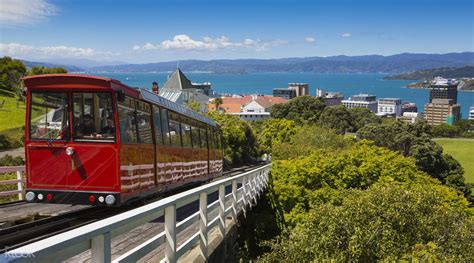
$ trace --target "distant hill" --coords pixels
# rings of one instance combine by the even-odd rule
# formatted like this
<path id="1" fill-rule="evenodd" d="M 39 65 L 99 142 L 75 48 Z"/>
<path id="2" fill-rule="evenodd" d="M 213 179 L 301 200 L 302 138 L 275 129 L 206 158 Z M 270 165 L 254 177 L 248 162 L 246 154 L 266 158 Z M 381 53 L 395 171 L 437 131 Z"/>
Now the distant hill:
<path id="1" fill-rule="evenodd" d="M 79 67 L 71 65 L 53 64 L 54 63 L 42 62 L 35 62 L 23 60 L 21 60 L 27 68 L 31 68 L 34 66 L 42 66 L 50 68 L 51 67 L 60 67 L 64 68 L 68 70 L 68 72 L 74 72 L 83 71 L 83 69 Z"/>
<path id="2" fill-rule="evenodd" d="M 392 76 L 385 77 L 385 79 L 394 80 L 430 80 L 438 76 L 446 78 L 474 78 L 474 66 L 466 66 L 464 67 L 459 67 L 455 68 L 453 67 L 433 68 L 435 69 L 419 70 L 415 71 Z"/>
<path id="3" fill-rule="evenodd" d="M 388 56 L 375 55 L 357 56 L 343 56 L 294 58 L 272 59 L 222 59 L 205 61 L 201 60 L 189 60 L 179 61 L 180 68 L 184 71 L 191 72 L 195 71 L 216 73 L 221 74 L 236 74 L 255 73 L 278 72 L 301 73 L 305 72 L 312 73 L 390 73 L 394 74 L 432 68 L 453 67 L 461 67 L 470 65 L 474 65 L 474 52 L 465 52 L 463 53 L 431 54 L 419 54 L 405 53 Z M 140 64 L 128 64 L 93 67 L 86 70 L 90 72 L 167 72 L 175 70 L 178 61 Z"/>

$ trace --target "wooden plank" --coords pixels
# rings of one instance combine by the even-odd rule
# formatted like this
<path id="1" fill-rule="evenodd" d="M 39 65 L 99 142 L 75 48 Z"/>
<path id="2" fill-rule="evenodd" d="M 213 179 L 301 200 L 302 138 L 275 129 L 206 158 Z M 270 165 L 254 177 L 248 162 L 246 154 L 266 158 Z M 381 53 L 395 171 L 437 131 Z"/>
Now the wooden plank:
<path id="1" fill-rule="evenodd" d="M 0 181 L 0 185 L 10 185 L 20 183 L 22 182 L 22 180 L 12 179 L 10 180 L 4 180 Z"/>
<path id="2" fill-rule="evenodd" d="M 5 167 L 0 167 L 0 173 L 9 173 L 13 172 L 20 171 L 24 172 L 25 170 L 25 166 L 3 166 Z"/>
<path id="3" fill-rule="evenodd" d="M 0 197 L 15 195 L 16 195 L 22 191 L 16 190 L 13 191 L 10 191 L 0 192 Z"/>

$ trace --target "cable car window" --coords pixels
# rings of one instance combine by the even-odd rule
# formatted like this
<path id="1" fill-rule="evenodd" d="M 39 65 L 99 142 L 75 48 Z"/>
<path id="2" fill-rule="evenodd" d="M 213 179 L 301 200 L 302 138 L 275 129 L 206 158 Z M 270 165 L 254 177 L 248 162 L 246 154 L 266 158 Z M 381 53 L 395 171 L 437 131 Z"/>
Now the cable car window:
<path id="1" fill-rule="evenodd" d="M 211 127 L 208 127 L 208 139 L 209 147 L 210 149 L 214 149 L 215 147 L 213 132 Z"/>
<path id="2" fill-rule="evenodd" d="M 180 147 L 182 146 L 181 141 L 180 124 L 179 119 L 179 115 L 175 113 L 171 112 L 169 112 L 169 133 L 171 145 L 175 147 Z"/>
<path id="3" fill-rule="evenodd" d="M 196 148 L 200 148 L 201 146 L 199 131 L 199 129 L 196 122 L 193 122 L 192 129 L 191 127 L 192 133 L 192 139 L 193 147 Z"/>
<path id="4" fill-rule="evenodd" d="M 201 147 L 204 148 L 208 148 L 207 141 L 205 126 L 202 126 L 200 129 L 200 135 Z"/>
<path id="5" fill-rule="evenodd" d="M 68 104 L 67 94 L 60 92 L 31 92 L 30 125 L 30 138 L 33 139 L 58 140 L 69 140 L 69 117 L 67 104 Z"/>
<path id="6" fill-rule="evenodd" d="M 120 139 L 122 143 L 138 143 L 138 136 L 136 124 L 137 124 L 135 109 L 130 106 L 134 106 L 134 100 L 131 98 L 125 98 L 124 102 L 119 103 L 118 108 L 119 129 L 120 131 Z"/>
<path id="7" fill-rule="evenodd" d="M 137 119 L 138 133 L 140 141 L 141 142 L 149 144 L 153 144 L 152 128 L 151 125 L 150 105 L 142 102 L 137 102 Z"/>
<path id="8" fill-rule="evenodd" d="M 191 129 L 190 121 L 188 118 L 182 117 L 181 118 L 181 131 L 182 137 L 183 147 L 194 147 L 192 146 Z"/>
<path id="9" fill-rule="evenodd" d="M 73 117 L 74 115 L 73 124 L 73 137 L 75 141 L 103 140 L 110 141 L 115 141 L 115 127 L 114 116 L 112 108 L 112 99 L 110 93 L 73 93 Z"/>
<path id="10" fill-rule="evenodd" d="M 156 106 L 153 106 L 153 115 L 154 121 L 155 137 L 156 143 L 162 145 L 163 143 L 163 138 L 162 129 L 160 112 L 160 108 Z"/>
<path id="11" fill-rule="evenodd" d="M 168 114 L 168 110 L 163 108 L 161 108 L 161 116 L 163 136 L 163 140 L 165 145 L 170 145 L 169 127 Z"/>

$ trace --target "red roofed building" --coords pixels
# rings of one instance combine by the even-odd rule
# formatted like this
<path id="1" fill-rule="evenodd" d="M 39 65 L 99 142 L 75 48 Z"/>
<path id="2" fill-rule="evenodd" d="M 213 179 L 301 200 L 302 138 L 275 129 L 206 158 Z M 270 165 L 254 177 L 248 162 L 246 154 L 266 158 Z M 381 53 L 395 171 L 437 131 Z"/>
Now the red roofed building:
<path id="1" fill-rule="evenodd" d="M 238 115 L 241 119 L 253 121 L 266 119 L 270 117 L 270 113 L 272 108 L 275 104 L 284 103 L 288 101 L 287 99 L 279 97 L 267 96 L 262 96 L 252 95 L 254 96 L 234 97 L 222 97 L 223 104 L 219 105 L 219 110 L 229 114 Z M 209 105 L 209 111 L 215 111 L 215 105 L 211 103 Z"/>

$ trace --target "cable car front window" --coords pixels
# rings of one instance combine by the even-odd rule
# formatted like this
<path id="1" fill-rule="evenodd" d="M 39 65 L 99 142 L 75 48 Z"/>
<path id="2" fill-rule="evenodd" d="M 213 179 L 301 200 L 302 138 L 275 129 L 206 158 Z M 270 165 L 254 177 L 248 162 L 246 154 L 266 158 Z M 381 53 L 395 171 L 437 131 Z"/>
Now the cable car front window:
<path id="1" fill-rule="evenodd" d="M 112 108 L 112 99 L 110 93 L 101 93 L 73 93 L 73 137 L 75 141 L 87 141 L 91 140 L 96 141 L 115 141 L 115 127 L 114 116 Z"/>
<path id="2" fill-rule="evenodd" d="M 69 128 L 67 101 L 67 93 L 59 92 L 31 92 L 30 123 L 30 139 L 55 140 L 69 140 Z"/>

